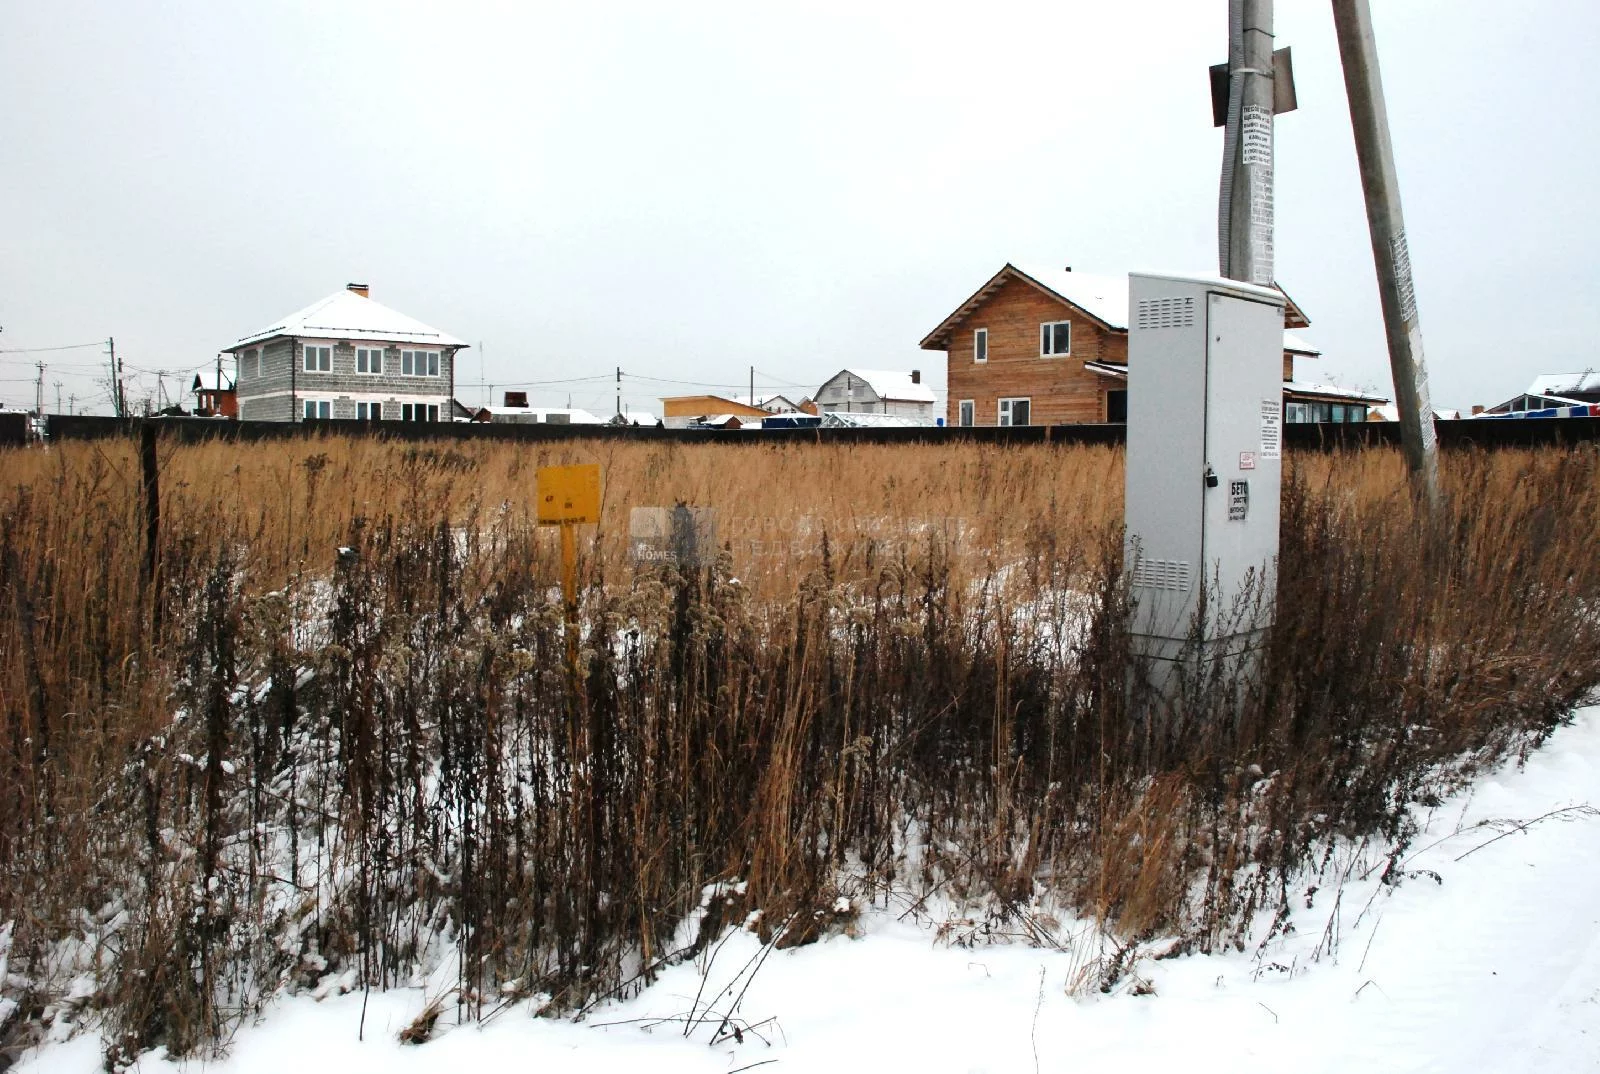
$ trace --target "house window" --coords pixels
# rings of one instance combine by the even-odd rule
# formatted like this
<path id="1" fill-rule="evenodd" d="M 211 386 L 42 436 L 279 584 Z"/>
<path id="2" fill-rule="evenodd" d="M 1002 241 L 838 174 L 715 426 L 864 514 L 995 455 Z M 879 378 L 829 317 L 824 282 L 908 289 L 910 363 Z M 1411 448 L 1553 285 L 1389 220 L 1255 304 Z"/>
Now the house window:
<path id="1" fill-rule="evenodd" d="M 958 404 L 958 425 L 962 427 L 972 427 L 975 423 L 975 400 L 960 400 Z"/>
<path id="2" fill-rule="evenodd" d="M 1287 402 L 1284 407 L 1286 423 L 1309 423 L 1311 419 L 1308 404 L 1297 402 Z"/>
<path id="3" fill-rule="evenodd" d="M 439 353 L 435 351 L 403 350 L 401 354 L 401 375 L 414 376 L 439 376 Z"/>
<path id="4" fill-rule="evenodd" d="M 407 403 L 402 405 L 402 421 L 429 422 L 437 422 L 439 418 L 439 407 L 435 404 L 415 404 Z"/>
<path id="5" fill-rule="evenodd" d="M 1031 402 L 1029 398 L 1004 398 L 999 400 L 998 407 L 998 425 L 1003 426 L 1024 426 L 1030 424 Z"/>
<path id="6" fill-rule="evenodd" d="M 355 407 L 357 420 L 381 421 L 382 417 L 382 402 L 356 402 Z"/>
<path id="7" fill-rule="evenodd" d="M 1127 423 L 1127 389 L 1112 389 L 1107 391 L 1106 395 L 1107 415 L 1106 419 L 1108 423 L 1123 424 Z"/>
<path id="8" fill-rule="evenodd" d="M 1040 357 L 1046 357 L 1070 355 L 1071 324 L 1067 321 L 1060 321 L 1040 324 Z"/>
<path id="9" fill-rule="evenodd" d="M 364 348 L 358 347 L 355 352 L 356 358 L 356 371 L 360 373 L 381 374 L 383 369 L 383 350 L 379 348 Z"/>
<path id="10" fill-rule="evenodd" d="M 314 371 L 327 372 L 331 370 L 331 358 L 332 346 L 326 346 L 306 345 L 303 349 L 303 367 L 305 371 Z"/>
<path id="11" fill-rule="evenodd" d="M 323 400 L 305 399 L 304 404 L 304 417 L 309 420 L 328 419 L 332 417 L 332 405 L 330 400 Z"/>
<path id="12" fill-rule="evenodd" d="M 974 362 L 979 364 L 986 363 L 988 359 L 988 328 L 981 328 L 974 331 Z"/>
<path id="13" fill-rule="evenodd" d="M 251 356 L 254 358 L 257 378 L 259 379 L 265 376 L 264 348 L 251 351 Z"/>

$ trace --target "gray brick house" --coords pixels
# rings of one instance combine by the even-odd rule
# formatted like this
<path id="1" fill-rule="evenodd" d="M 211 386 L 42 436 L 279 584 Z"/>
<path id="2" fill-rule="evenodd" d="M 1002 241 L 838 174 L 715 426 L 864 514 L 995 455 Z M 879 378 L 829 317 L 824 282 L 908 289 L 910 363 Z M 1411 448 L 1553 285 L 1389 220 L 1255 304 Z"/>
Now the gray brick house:
<path id="1" fill-rule="evenodd" d="M 224 349 L 238 360 L 237 391 L 240 420 L 297 421 L 326 418 L 401 421 L 449 421 L 452 417 L 455 354 L 467 343 L 371 300 L 366 284 L 353 284 Z"/>

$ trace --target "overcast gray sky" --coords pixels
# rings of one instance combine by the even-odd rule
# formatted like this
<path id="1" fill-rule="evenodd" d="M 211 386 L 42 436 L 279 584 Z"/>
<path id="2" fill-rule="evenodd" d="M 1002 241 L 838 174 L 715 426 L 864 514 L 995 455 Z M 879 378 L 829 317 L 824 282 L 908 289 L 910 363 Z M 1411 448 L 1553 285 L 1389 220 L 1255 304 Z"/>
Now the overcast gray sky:
<path id="1" fill-rule="evenodd" d="M 111 337 L 134 369 L 192 369 L 229 344 L 355 279 L 371 283 L 374 298 L 472 342 L 457 381 L 526 382 L 627 373 L 629 405 L 658 411 L 657 396 L 695 389 L 635 377 L 727 384 L 811 386 L 847 365 L 922 370 L 942 388 L 943 356 L 917 350 L 918 340 L 1009 259 L 1102 272 L 1149 269 L 1214 273 L 1219 132 L 1211 126 L 1206 67 L 1226 57 L 1226 0 L 954 4 L 665 4 L 133 3 L 0 0 L 0 214 L 0 401 L 32 405 L 34 360 L 47 361 L 47 391 L 105 400 L 97 349 L 17 353 Z M 1596 147 L 1600 5 L 1590 0 L 1373 0 L 1434 399 L 1442 407 L 1501 401 L 1538 374 L 1597 366 Z M 1277 4 L 1278 44 L 1293 47 L 1301 109 L 1278 120 L 1278 278 L 1315 321 L 1306 336 L 1326 352 L 1301 377 L 1392 390 L 1329 3 L 1299 0 Z M 610 382 L 533 386 L 534 401 L 610 411 Z"/>

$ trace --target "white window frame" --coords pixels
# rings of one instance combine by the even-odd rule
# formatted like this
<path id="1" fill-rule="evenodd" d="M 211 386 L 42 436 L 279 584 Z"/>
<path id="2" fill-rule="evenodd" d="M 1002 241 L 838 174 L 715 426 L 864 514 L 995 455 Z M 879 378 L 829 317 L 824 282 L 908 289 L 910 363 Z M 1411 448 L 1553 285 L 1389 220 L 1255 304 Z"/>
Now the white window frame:
<path id="1" fill-rule="evenodd" d="M 1020 424 L 1024 425 L 1031 424 L 1031 397 L 1006 397 L 998 400 L 997 405 L 997 425 L 1004 427 L 1010 427 L 1016 424 L 1013 420 L 1016 403 L 1023 403 L 1027 405 L 1028 421 Z"/>
<path id="2" fill-rule="evenodd" d="M 973 359 L 975 364 L 986 364 L 988 360 L 988 338 L 989 330 L 985 327 L 974 330 Z"/>
<path id="3" fill-rule="evenodd" d="M 355 404 L 357 420 L 372 421 L 381 421 L 383 417 L 383 404 L 379 402 L 357 401 Z"/>
<path id="4" fill-rule="evenodd" d="M 384 347 L 361 347 L 357 346 L 355 350 L 355 368 L 357 373 L 363 375 L 381 375 L 383 371 Z"/>
<path id="5" fill-rule="evenodd" d="M 1061 320 L 1053 322 L 1041 322 L 1040 327 L 1040 358 L 1048 358 L 1070 356 L 1071 350 L 1072 324 L 1070 320 Z M 1067 330 L 1067 349 L 1060 351 L 1056 351 L 1049 349 L 1053 343 L 1054 329 L 1061 326 L 1065 326 Z"/>
<path id="6" fill-rule="evenodd" d="M 323 399 L 304 398 L 302 412 L 306 420 L 332 420 L 332 400 Z"/>
<path id="7" fill-rule="evenodd" d="M 400 372 L 402 376 L 425 377 L 440 377 L 441 363 L 440 352 L 436 350 L 404 349 L 401 352 L 401 367 Z"/>
<path id="8" fill-rule="evenodd" d="M 963 399 L 958 401 L 957 416 L 957 427 L 971 427 L 975 425 L 976 409 L 974 399 Z"/>
<path id="9" fill-rule="evenodd" d="M 328 344 L 303 344 L 302 349 L 302 369 L 306 372 L 331 372 L 331 358 L 333 347 Z M 317 364 L 313 364 L 313 353 L 316 354 Z M 320 363 L 324 357 L 327 361 L 326 366 Z"/>
<path id="10" fill-rule="evenodd" d="M 265 347 L 255 349 L 252 353 L 255 361 L 257 380 L 265 378 Z"/>

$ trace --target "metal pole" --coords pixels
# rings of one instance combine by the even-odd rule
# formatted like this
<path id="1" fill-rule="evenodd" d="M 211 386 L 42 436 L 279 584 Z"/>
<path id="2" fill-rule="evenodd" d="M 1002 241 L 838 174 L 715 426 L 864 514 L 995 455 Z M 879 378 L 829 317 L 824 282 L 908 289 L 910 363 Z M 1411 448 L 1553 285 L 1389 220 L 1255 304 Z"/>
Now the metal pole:
<path id="1" fill-rule="evenodd" d="M 1331 0 L 1355 138 L 1395 388 L 1403 451 L 1413 482 L 1429 507 L 1437 507 L 1440 496 L 1436 442 L 1422 339 L 1370 11 L 1367 0 Z"/>
<path id="2" fill-rule="evenodd" d="M 1229 103 L 1219 214 L 1221 275 L 1267 287 L 1275 283 L 1274 246 L 1274 131 L 1273 0 L 1230 0 Z"/>
<path id="3" fill-rule="evenodd" d="M 621 372 L 620 367 L 617 367 L 616 374 L 616 415 L 620 417 L 621 413 Z"/>

